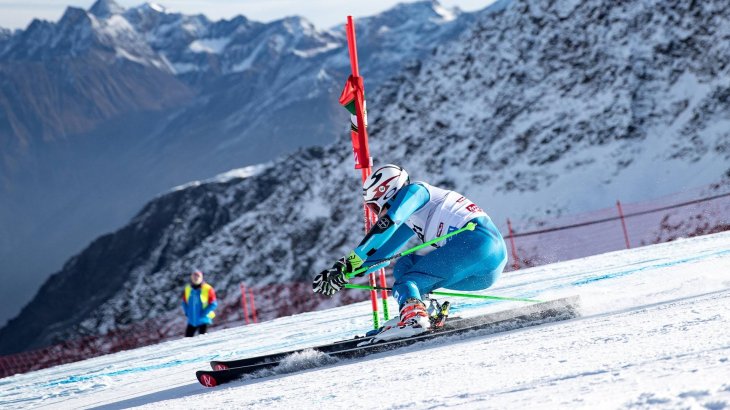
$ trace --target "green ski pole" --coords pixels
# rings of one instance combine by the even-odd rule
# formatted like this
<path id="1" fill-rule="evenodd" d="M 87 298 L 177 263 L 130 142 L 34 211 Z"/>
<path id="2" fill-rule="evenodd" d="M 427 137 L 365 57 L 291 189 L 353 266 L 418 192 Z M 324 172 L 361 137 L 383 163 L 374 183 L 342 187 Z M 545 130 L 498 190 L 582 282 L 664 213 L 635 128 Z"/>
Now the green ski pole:
<path id="1" fill-rule="evenodd" d="M 449 292 L 444 292 L 435 291 L 429 293 L 431 294 L 441 296 L 447 296 L 471 298 L 492 300 L 515 301 L 537 303 L 544 302 L 540 300 L 521 298 L 503 297 L 486 295 L 472 294 Z M 393 288 L 373 287 L 366 285 L 346 284 L 344 288 L 354 289 L 373 290 L 371 289 L 380 290 L 386 290 L 391 291 Z"/>

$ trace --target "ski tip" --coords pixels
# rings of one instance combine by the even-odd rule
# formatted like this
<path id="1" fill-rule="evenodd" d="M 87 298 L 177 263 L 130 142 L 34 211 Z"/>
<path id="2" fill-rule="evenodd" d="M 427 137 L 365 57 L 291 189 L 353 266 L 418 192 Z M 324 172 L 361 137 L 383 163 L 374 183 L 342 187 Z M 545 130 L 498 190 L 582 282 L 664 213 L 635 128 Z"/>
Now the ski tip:
<path id="1" fill-rule="evenodd" d="M 214 370 L 225 370 L 230 369 L 228 368 L 230 367 L 223 363 L 215 361 L 211 361 L 210 364 L 211 368 Z"/>
<path id="2" fill-rule="evenodd" d="M 201 385 L 205 386 L 206 387 L 214 387 L 218 385 L 217 380 L 209 373 L 205 371 L 198 371 L 197 373 L 196 371 L 196 376 Z"/>

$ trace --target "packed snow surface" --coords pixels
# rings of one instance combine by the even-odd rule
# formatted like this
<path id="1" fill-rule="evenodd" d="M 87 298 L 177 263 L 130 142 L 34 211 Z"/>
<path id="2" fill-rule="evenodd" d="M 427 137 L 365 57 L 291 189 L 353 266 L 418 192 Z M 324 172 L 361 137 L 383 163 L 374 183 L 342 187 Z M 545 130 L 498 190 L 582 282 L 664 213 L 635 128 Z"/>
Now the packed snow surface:
<path id="1" fill-rule="evenodd" d="M 211 359 L 230 359 L 316 345 L 345 338 L 369 329 L 369 303 L 360 303 L 212 333 L 20 375 L 0 380 L 0 408 L 125 408 L 139 406 L 151 408 L 436 408 L 457 406 L 461 408 L 730 408 L 730 232 L 606 254 L 507 273 L 487 294 L 544 299 L 579 294 L 582 300 L 581 318 L 488 335 L 472 335 L 432 341 L 362 359 L 334 361 L 312 351 L 287 359 L 281 368 L 212 389 L 200 386 L 195 379 L 194 370 L 207 368 Z M 513 303 L 452 299 L 455 314 L 470 316 L 520 305 Z"/>

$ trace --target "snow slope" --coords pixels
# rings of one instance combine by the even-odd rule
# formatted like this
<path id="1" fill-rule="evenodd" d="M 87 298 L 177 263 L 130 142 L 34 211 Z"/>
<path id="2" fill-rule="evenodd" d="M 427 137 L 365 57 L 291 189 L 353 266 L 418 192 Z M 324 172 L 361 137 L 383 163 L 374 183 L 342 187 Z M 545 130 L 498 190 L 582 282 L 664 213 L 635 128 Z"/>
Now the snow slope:
<path id="1" fill-rule="evenodd" d="M 121 408 L 140 406 L 159 408 L 416 408 L 458 406 L 464 408 L 727 408 L 730 404 L 730 257 L 730 233 L 726 232 L 507 273 L 489 293 L 499 295 L 546 298 L 579 293 L 583 301 L 582 318 L 513 331 L 431 342 L 358 360 L 347 360 L 287 375 L 274 372 L 209 390 L 196 383 L 194 370 L 206 367 L 209 360 L 233 358 L 313 345 L 345 338 L 369 328 L 367 302 L 217 332 L 187 340 L 183 339 L 0 380 L 0 407 Z M 459 314 L 467 316 L 516 305 L 456 299 Z M 300 370 L 323 359 L 313 354 L 291 359 L 287 365 Z"/>

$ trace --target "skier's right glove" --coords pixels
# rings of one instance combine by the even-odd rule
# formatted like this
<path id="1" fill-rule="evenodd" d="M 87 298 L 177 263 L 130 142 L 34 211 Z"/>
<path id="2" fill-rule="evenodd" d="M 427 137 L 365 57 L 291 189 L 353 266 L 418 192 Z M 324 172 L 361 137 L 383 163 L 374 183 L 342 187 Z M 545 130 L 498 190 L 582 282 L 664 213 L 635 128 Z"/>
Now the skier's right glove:
<path id="1" fill-rule="evenodd" d="M 331 296 L 343 288 L 345 284 L 349 282 L 349 280 L 344 272 L 336 267 L 328 269 L 316 275 L 313 281 L 313 291 L 316 293 L 320 293 L 327 296 Z"/>

